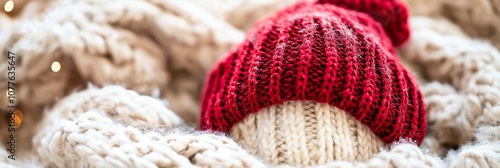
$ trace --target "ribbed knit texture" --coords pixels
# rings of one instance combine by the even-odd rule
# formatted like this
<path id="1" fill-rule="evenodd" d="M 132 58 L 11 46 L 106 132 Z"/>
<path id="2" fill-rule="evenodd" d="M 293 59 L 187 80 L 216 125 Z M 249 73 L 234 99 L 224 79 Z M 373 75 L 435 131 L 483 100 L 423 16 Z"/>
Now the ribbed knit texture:
<path id="1" fill-rule="evenodd" d="M 369 15 L 352 10 L 367 11 L 370 6 L 387 9 L 404 8 L 403 16 L 407 16 L 407 11 L 401 4 L 394 1 L 385 2 L 373 0 L 366 0 L 346 3 L 339 1 L 335 3 L 311 2 L 301 2 L 280 11 L 268 18 L 259 22 L 249 33 L 243 43 L 229 52 L 227 56 L 216 65 L 209 76 L 203 96 L 200 129 L 228 132 L 234 124 L 240 121 L 248 115 L 266 107 L 291 100 L 306 100 L 329 104 L 345 111 L 367 126 L 385 143 L 391 143 L 402 138 L 414 141 L 420 144 L 425 134 L 426 126 L 425 106 L 420 92 L 412 76 L 399 62 L 392 43 L 399 44 L 408 38 L 407 17 L 395 19 L 385 30 L 391 31 L 401 27 L 403 32 L 384 32 L 383 26 Z M 349 9 L 336 6 L 336 4 L 350 5 Z"/>
<path id="2" fill-rule="evenodd" d="M 283 103 L 265 108 L 256 113 L 252 113 L 240 122 L 234 125 L 230 131 L 229 135 L 252 154 L 258 156 L 267 162 L 274 165 L 285 164 L 305 166 L 306 165 L 321 165 L 331 161 L 367 161 L 381 151 L 385 144 L 364 125 L 345 112 L 327 104 L 305 101 L 288 101 Z"/>

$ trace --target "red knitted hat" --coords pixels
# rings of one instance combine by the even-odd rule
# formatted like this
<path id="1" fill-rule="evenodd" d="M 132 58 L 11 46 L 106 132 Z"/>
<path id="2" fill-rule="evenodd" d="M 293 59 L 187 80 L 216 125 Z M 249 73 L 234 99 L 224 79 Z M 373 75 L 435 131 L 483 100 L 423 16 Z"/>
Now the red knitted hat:
<path id="1" fill-rule="evenodd" d="M 422 95 L 412 76 L 399 62 L 394 47 L 406 41 L 409 37 L 408 12 L 404 4 L 395 0 L 320 0 L 312 2 L 303 1 L 280 11 L 268 18 L 257 23 L 244 42 L 229 52 L 227 56 L 216 65 L 208 78 L 202 102 L 200 129 L 216 131 L 228 132 L 233 125 L 249 115 L 269 106 L 293 100 L 305 100 L 329 104 L 345 111 L 362 123 L 369 127 L 371 131 L 387 144 L 403 139 L 411 140 L 420 144 L 425 134 L 426 127 L 426 113 Z"/>

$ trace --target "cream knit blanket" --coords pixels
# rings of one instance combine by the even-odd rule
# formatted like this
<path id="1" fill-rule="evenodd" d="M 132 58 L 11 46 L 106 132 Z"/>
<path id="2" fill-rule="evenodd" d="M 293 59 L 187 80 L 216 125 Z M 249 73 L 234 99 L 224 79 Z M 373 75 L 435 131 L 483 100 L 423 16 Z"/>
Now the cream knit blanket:
<path id="1" fill-rule="evenodd" d="M 252 155 L 227 136 L 194 130 L 198 119 L 198 103 L 205 74 L 220 56 L 243 39 L 244 33 L 256 20 L 295 0 L 255 0 L 223 0 L 209 2 L 200 0 L 48 0 L 28 2 L 17 16 L 10 17 L 1 12 L 0 19 L 0 53 L 16 52 L 16 99 L 24 115 L 23 123 L 16 131 L 16 160 L 11 160 L 5 146 L 0 146 L 0 167 L 245 167 L 271 167 L 261 159 Z M 414 14 L 411 20 L 413 33 L 409 42 L 400 49 L 402 59 L 417 77 L 425 98 L 428 110 L 429 131 L 421 148 L 409 143 L 401 142 L 383 150 L 366 162 L 330 162 L 320 167 L 500 167 L 500 54 L 498 50 L 500 27 L 499 3 L 487 0 L 473 0 L 470 4 L 482 4 L 476 7 L 463 1 L 455 4 L 456 0 L 418 1 L 407 0 Z M 0 73 L 6 74 L 8 65 L 4 55 L 0 59 Z M 0 76 L 0 94 L 7 90 L 7 76 Z M 61 70 L 56 73 L 49 69 L 54 60 L 61 63 Z M 8 130 L 3 127 L 0 131 L 3 143 L 8 141 Z M 486 29 L 492 29 L 492 34 L 480 34 Z M 0 112 L 7 113 L 6 105 L 2 104 Z M 6 97 L 0 96 L 0 102 L 7 102 Z M 0 120 L 1 125 L 8 126 L 5 120 Z M 473 11 L 465 16 L 463 11 Z M 489 41 L 478 39 L 488 37 Z M 286 164 L 278 167 L 291 167 Z"/>

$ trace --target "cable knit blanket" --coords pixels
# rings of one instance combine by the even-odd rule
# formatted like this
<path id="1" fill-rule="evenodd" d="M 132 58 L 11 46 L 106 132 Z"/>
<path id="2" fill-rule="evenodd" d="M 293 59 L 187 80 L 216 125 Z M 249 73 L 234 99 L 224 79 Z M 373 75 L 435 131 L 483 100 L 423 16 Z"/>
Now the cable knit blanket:
<path id="1" fill-rule="evenodd" d="M 2 53 L 13 52 L 17 55 L 16 72 L 16 99 L 24 117 L 22 124 L 16 131 L 16 160 L 11 160 L 6 146 L 0 146 L 0 167 L 274 167 L 263 159 L 253 155 L 226 135 L 197 131 L 200 93 L 206 74 L 215 62 L 232 47 L 242 41 L 246 31 L 255 21 L 296 0 L 220 0 L 216 1 L 188 0 L 179 1 L 173 0 L 62 0 L 28 1 L 14 1 L 21 12 L 0 15 L 0 49 Z M 421 146 L 402 141 L 384 149 L 366 162 L 354 162 L 334 161 L 316 167 L 500 167 L 500 51 L 500 3 L 492 0 L 457 1 L 453 0 L 406 0 L 413 14 L 410 20 L 412 32 L 410 41 L 399 49 L 401 59 L 417 78 L 427 106 L 429 130 Z M 7 119 L 0 120 L 2 142 L 8 141 Z M 7 92 L 7 75 L 0 76 L 0 93 Z M 0 73 L 6 74 L 8 65 L 6 56 L 1 56 Z M 50 66 L 55 61 L 61 62 L 60 72 L 52 72 Z M 3 103 L 0 112 L 5 114 L 8 110 Z M 0 102 L 7 102 L 7 98 L 0 95 Z M 277 167 L 292 167 L 290 164 Z"/>

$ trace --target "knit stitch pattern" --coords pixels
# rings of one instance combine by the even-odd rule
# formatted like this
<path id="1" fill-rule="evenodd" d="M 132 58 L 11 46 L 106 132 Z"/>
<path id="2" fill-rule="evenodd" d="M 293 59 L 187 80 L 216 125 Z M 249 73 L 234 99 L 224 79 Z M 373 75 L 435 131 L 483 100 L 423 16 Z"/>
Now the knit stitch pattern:
<path id="1" fill-rule="evenodd" d="M 269 163 L 276 165 L 282 164 L 301 165 L 321 165 L 333 160 L 340 161 L 366 161 L 378 154 L 385 144 L 364 125 L 345 112 L 337 108 L 324 103 L 320 103 L 305 101 L 288 101 L 281 104 L 271 106 L 249 115 L 243 120 L 232 127 L 229 135 L 237 142 L 243 146 L 250 152 L 262 158 Z"/>
<path id="2" fill-rule="evenodd" d="M 248 35 L 244 42 L 229 52 L 227 56 L 215 66 L 208 78 L 202 103 L 200 129 L 228 132 L 232 126 L 250 114 L 258 111 L 263 108 L 290 100 L 307 100 L 329 104 L 345 111 L 367 126 L 386 143 L 391 143 L 402 138 L 415 141 L 419 144 L 422 140 L 426 129 L 426 112 L 422 96 L 411 74 L 400 64 L 390 39 L 386 34 L 381 24 L 368 15 L 330 4 L 299 2 L 258 23 Z M 394 43 L 399 43 L 400 34 L 391 39 L 396 39 Z"/>
<path id="3" fill-rule="evenodd" d="M 148 96 L 141 96 L 134 92 L 118 86 L 109 86 L 102 88 L 96 88 L 90 87 L 83 91 L 71 94 L 56 104 L 54 108 L 50 109 L 42 121 L 33 141 L 35 148 L 38 163 L 44 167 L 185 167 L 293 167 L 293 165 L 282 164 L 278 166 L 262 161 L 259 157 L 251 155 L 230 138 L 219 134 L 211 134 L 183 128 L 181 119 L 165 107 L 163 102 Z M 424 152 L 415 145 L 410 143 L 398 143 L 393 145 L 391 149 L 384 149 L 365 162 L 330 161 L 322 166 L 331 167 L 331 166 L 356 167 L 363 165 L 374 167 L 440 167 L 442 160 Z M 4 163 L 12 167 L 33 166 L 26 162 L 11 162 Z M 138 107 L 147 107 L 139 111 Z M 0 151 L 0 156 L 6 156 Z"/>
<path id="4" fill-rule="evenodd" d="M 444 155 L 447 150 L 461 146 L 473 141 L 477 128 L 500 120 L 500 52 L 487 42 L 475 39 L 471 39 L 455 25 L 445 20 L 432 19 L 425 17 L 413 17 L 411 21 L 413 29 L 413 35 L 409 42 L 401 48 L 401 55 L 412 64 L 422 67 L 422 71 L 418 72 L 426 81 L 421 87 L 427 106 L 429 127 L 428 138 L 438 143 L 433 143 L 434 153 Z"/>
<path id="5" fill-rule="evenodd" d="M 140 1 L 134 0 L 125 2 L 118 0 L 99 1 L 93 0 L 49 0 L 30 2 L 19 18 L 12 19 L 0 17 L 1 33 L 0 50 L 3 54 L 9 51 L 16 53 L 17 86 L 16 99 L 21 110 L 32 115 L 39 114 L 44 107 L 54 105 L 55 101 L 75 91 L 84 89 L 88 82 L 101 87 L 110 84 L 118 84 L 143 94 L 156 93 L 170 102 L 172 107 L 189 125 L 197 125 L 198 119 L 200 95 L 205 76 L 218 58 L 230 48 L 243 40 L 243 33 L 222 20 L 215 17 L 202 7 L 191 1 L 156 1 L 152 0 Z M 1 73 L 6 75 L 8 63 L 5 57 L 0 57 Z M 1 92 L 6 92 L 8 76 L 2 75 L 0 79 Z M 55 61 L 60 62 L 61 70 L 54 74 L 49 67 Z M 26 26 L 34 31 L 25 31 Z M 1 106 L 0 110 L 6 111 L 5 106 Z M 36 21 L 35 27 L 29 27 Z M 1 102 L 6 97 L 0 97 Z M 39 8 L 32 9 L 33 5 Z"/>
<path id="6" fill-rule="evenodd" d="M 28 76 L 18 80 L 19 89 L 28 94 L 15 96 L 26 103 L 21 104 L 24 117 L 21 127 L 16 130 L 16 160 L 9 160 L 5 142 L 0 145 L 0 167 L 115 167 L 296 167 L 288 164 L 270 165 L 261 156 L 248 154 L 252 150 L 241 147 L 231 138 L 218 134 L 196 131 L 183 125 L 198 117 L 197 96 L 193 94 L 201 84 L 204 69 L 213 65 L 213 60 L 226 50 L 228 45 L 240 39 L 231 26 L 214 18 L 191 0 L 178 1 L 174 0 L 159 1 L 153 0 L 62 0 L 66 5 L 60 7 L 54 6 L 54 0 L 28 1 L 21 13 L 12 19 L 0 12 L 0 47 L 4 52 L 15 48 L 19 59 L 16 64 L 19 75 Z M 499 167 L 500 155 L 500 125 L 496 122 L 500 120 L 499 52 L 486 41 L 471 38 L 455 25 L 446 21 L 414 16 L 412 20 L 412 38 L 402 50 L 401 59 L 413 74 L 417 75 L 427 106 L 429 130 L 421 146 L 405 142 L 397 143 L 381 150 L 366 161 L 333 161 L 308 167 L 369 168 L 411 168 L 434 167 L 438 168 L 487 167 Z M 452 13 L 451 20 L 468 30 L 486 33 L 497 25 L 494 6 L 500 1 L 490 0 L 456 1 L 449 0 L 439 13 Z M 147 77 L 128 73 L 114 81 L 101 70 L 119 71 L 123 67 L 127 72 L 152 72 L 159 76 L 167 76 L 162 97 L 168 99 L 170 106 L 160 101 L 157 95 L 149 96 L 151 88 L 164 85 Z M 97 89 L 93 87 L 79 88 L 70 83 L 74 77 L 79 77 L 72 67 L 75 63 L 82 67 L 78 72 L 90 74 L 89 78 L 82 78 L 84 87 L 90 81 L 99 87 L 107 83 L 125 83 L 127 89 L 117 86 Z M 34 34 L 23 34 L 22 26 L 38 22 L 48 9 L 58 14 L 46 20 L 47 24 L 37 25 Z M 94 51 L 117 51 L 122 49 L 134 51 L 133 57 L 122 54 L 110 55 L 93 55 Z M 432 9 L 440 0 L 417 0 L 425 10 Z M 50 62 L 60 59 L 62 70 L 57 73 L 50 72 Z M 253 10 L 242 9 L 250 5 L 243 5 L 231 12 L 261 12 L 259 6 L 252 6 Z M 250 115 L 237 124 L 243 124 L 254 116 L 269 116 L 259 112 Z M 56 40 L 56 38 L 78 37 L 70 44 Z M 0 137 L 3 143 L 9 135 L 7 129 L 0 129 Z M 93 43 L 94 37 L 111 38 L 103 43 Z M 234 20 L 242 20 L 251 25 L 254 20 L 235 16 Z M 78 58 L 72 51 L 84 51 L 85 57 Z M 16 4 L 15 9 L 22 9 L 22 0 L 13 0 Z M 159 56 L 166 57 L 167 64 L 160 66 Z M 0 72 L 6 69 L 5 61 L 0 61 Z M 483 33 L 493 42 L 500 39 Z M 0 120 L 0 125 L 8 125 L 7 120 Z M 83 62 L 90 62 L 92 66 L 81 66 Z M 86 91 L 74 93 L 75 87 Z M 276 9 L 271 3 L 265 9 Z M 55 108 L 51 108 L 48 102 L 56 103 Z M 6 84 L 4 76 L 0 80 L 0 84 Z M 30 38 L 22 44 L 20 38 Z M 0 114 L 4 112 L 6 106 L 1 106 Z M 78 36 L 67 32 L 81 32 Z M 155 36 L 165 41 L 154 41 Z M 260 110 L 272 110 L 272 106 Z M 299 121 L 286 120 L 290 124 Z M 6 97 L 0 96 L 2 103 Z M 185 113 L 194 109 L 195 113 Z M 310 118 L 303 121 L 314 121 Z M 179 118 L 186 119 L 184 123 Z M 283 123 L 268 123 L 278 125 Z"/>
<path id="7" fill-rule="evenodd" d="M 41 123 L 44 127 L 35 136 L 33 143 L 37 146 L 36 150 L 43 167 L 142 167 L 146 168 L 163 167 L 263 167 L 263 164 L 243 150 L 233 141 L 226 137 L 216 135 L 193 132 L 189 133 L 172 130 L 182 124 L 182 120 L 174 113 L 165 107 L 163 102 L 148 96 L 140 96 L 136 92 L 130 91 L 118 86 L 108 86 L 100 89 L 92 88 L 73 94 L 60 101 L 51 111 L 50 115 L 46 116 Z"/>

